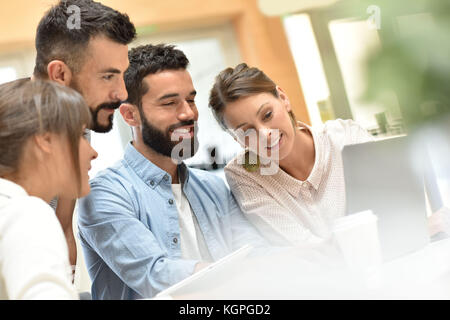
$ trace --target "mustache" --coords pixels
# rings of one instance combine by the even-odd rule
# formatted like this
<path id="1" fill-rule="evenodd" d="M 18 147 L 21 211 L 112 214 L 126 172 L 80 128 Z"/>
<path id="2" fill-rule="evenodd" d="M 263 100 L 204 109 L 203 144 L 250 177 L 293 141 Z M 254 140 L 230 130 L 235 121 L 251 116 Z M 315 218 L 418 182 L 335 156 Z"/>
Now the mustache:
<path id="1" fill-rule="evenodd" d="M 193 120 L 189 120 L 187 121 L 183 121 L 179 123 L 172 125 L 168 127 L 168 131 L 173 131 L 178 128 L 180 127 L 187 126 L 196 125 L 196 122 Z"/>
<path id="2" fill-rule="evenodd" d="M 112 109 L 114 110 L 119 108 L 122 103 L 121 101 L 117 101 L 115 102 L 108 102 L 101 104 L 98 106 L 96 111 L 98 112 L 99 111 L 102 109 Z"/>

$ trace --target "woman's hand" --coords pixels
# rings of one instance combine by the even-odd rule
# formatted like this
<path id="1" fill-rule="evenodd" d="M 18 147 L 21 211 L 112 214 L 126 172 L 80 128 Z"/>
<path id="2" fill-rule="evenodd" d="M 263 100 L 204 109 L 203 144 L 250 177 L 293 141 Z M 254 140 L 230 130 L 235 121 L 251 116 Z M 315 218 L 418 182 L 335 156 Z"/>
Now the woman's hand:
<path id="1" fill-rule="evenodd" d="M 445 206 L 440 209 L 432 214 L 428 219 L 428 225 L 430 236 L 432 237 L 440 233 L 446 234 L 446 238 L 450 236 L 450 209 Z"/>

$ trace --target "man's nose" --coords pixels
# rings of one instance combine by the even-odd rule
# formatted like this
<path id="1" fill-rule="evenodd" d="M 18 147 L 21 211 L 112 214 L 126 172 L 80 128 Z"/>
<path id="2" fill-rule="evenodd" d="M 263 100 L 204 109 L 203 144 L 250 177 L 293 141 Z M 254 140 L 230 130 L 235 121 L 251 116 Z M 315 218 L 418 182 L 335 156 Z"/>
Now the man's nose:
<path id="1" fill-rule="evenodd" d="M 178 114 L 178 118 L 183 121 L 195 119 L 196 112 L 195 114 L 195 112 L 191 106 L 187 101 L 184 101 L 180 107 L 181 108 Z"/>
<path id="2" fill-rule="evenodd" d="M 111 97 L 113 101 L 124 101 L 127 99 L 128 95 L 126 88 L 125 83 L 123 79 L 120 79 L 112 92 L 112 97 Z"/>

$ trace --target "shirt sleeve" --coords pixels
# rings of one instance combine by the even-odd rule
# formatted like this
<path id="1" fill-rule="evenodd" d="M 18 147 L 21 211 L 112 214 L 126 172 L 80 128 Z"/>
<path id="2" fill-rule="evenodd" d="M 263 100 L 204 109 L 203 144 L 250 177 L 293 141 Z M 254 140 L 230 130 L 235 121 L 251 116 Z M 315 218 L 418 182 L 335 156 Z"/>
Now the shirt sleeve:
<path id="1" fill-rule="evenodd" d="M 306 227 L 300 223 L 298 219 L 294 217 L 295 213 L 291 212 L 276 201 L 263 187 L 259 185 L 241 171 L 229 166 L 225 171 L 227 181 L 235 197 L 237 202 L 245 215 L 272 245 L 295 245 L 297 246 L 315 244 L 319 244 L 325 240 L 316 236 Z"/>
<path id="2" fill-rule="evenodd" d="M 236 250 L 245 245 L 250 244 L 257 248 L 266 249 L 268 244 L 265 240 L 257 230 L 248 220 L 244 215 L 241 210 L 237 203 L 233 194 L 229 191 L 229 212 L 231 217 L 232 241 L 233 250 Z"/>
<path id="3" fill-rule="evenodd" d="M 36 299 L 40 300 L 73 299 L 78 299 L 78 295 L 71 281 L 71 272 L 69 262 L 67 245 L 60 225 L 52 209 L 40 199 L 27 197 L 9 206 L 2 214 L 0 249 L 2 262 L 1 271 L 4 278 L 9 299 L 22 299 L 27 300 Z"/>
<path id="4" fill-rule="evenodd" d="M 138 218 L 139 212 L 134 208 L 132 198 L 123 185 L 107 179 L 95 179 L 91 184 L 91 191 L 88 196 L 80 200 L 79 215 L 79 231 L 86 242 L 102 259 L 115 274 L 129 287 L 143 297 L 152 297 L 159 292 L 193 274 L 197 261 L 170 258 L 167 253 L 160 245 L 153 233 Z"/>

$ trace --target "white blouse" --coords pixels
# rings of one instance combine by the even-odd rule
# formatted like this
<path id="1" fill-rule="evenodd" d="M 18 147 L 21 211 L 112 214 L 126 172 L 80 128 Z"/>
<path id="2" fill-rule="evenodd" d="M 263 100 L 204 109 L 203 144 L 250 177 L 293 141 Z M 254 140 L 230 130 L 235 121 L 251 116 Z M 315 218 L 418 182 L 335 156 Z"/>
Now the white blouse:
<path id="1" fill-rule="evenodd" d="M 226 166 L 225 172 L 228 183 L 239 205 L 246 216 L 273 245 L 293 245 L 298 246 L 322 243 L 331 236 L 331 224 L 335 219 L 344 215 L 345 211 L 345 186 L 341 151 L 345 145 L 365 142 L 373 140 L 372 136 L 364 129 L 351 120 L 339 120 L 328 121 L 321 127 L 308 127 L 313 136 L 315 151 L 315 162 L 309 177 L 304 181 L 298 180 L 288 174 L 280 168 L 274 175 L 261 175 L 258 170 L 254 172 L 249 172 L 243 168 L 241 159 L 244 153 L 240 154 Z"/>
<path id="2" fill-rule="evenodd" d="M 48 204 L 40 198 L 29 196 L 22 187 L 8 180 L 0 179 L 0 299 L 78 299 L 78 295 L 71 281 L 71 269 L 69 264 L 68 249 L 61 226 L 54 212 Z"/>

